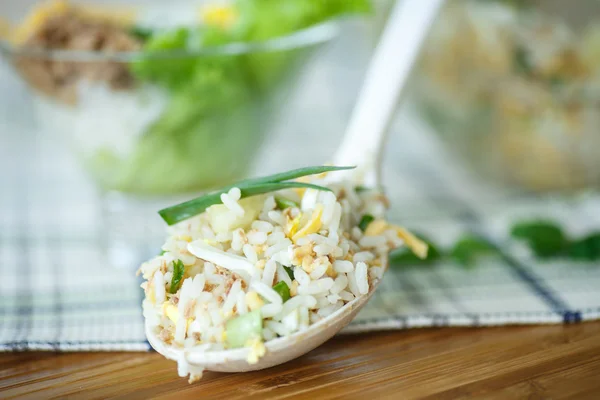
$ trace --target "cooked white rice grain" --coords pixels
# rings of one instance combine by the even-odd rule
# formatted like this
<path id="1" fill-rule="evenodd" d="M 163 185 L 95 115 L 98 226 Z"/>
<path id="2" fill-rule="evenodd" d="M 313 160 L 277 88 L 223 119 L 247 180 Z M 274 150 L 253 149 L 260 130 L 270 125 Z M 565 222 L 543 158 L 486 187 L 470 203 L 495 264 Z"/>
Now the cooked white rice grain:
<path id="1" fill-rule="evenodd" d="M 254 290 L 266 300 L 272 303 L 281 304 L 282 300 L 281 296 L 274 290 L 270 286 L 258 281 L 254 281 L 250 283 L 250 287 Z"/>
<path id="2" fill-rule="evenodd" d="M 346 275 L 344 273 L 340 273 L 335 279 L 334 284 L 330 289 L 330 293 L 336 294 L 340 292 L 345 289 L 348 285 L 348 279 Z"/>
<path id="3" fill-rule="evenodd" d="M 364 262 L 371 261 L 375 259 L 375 257 L 371 252 L 367 251 L 361 251 L 363 252 L 359 252 L 354 255 L 353 260 L 355 263 L 360 262 Z"/>
<path id="4" fill-rule="evenodd" d="M 331 294 L 327 296 L 327 301 L 328 299 L 329 303 L 334 304 L 338 301 L 341 300 L 341 296 L 340 298 L 339 294 Z"/>
<path id="5" fill-rule="evenodd" d="M 300 286 L 306 286 L 310 284 L 311 282 L 310 276 L 300 267 L 295 267 L 294 270 L 294 276 L 295 280 L 297 280 Z"/>
<path id="6" fill-rule="evenodd" d="M 274 254 L 279 252 L 283 250 L 287 250 L 289 246 L 293 245 L 292 244 L 291 240 L 290 240 L 286 238 L 278 243 L 277 243 L 272 246 L 268 247 L 266 251 L 265 252 L 265 256 L 268 257 L 272 257 Z"/>
<path id="7" fill-rule="evenodd" d="M 309 309 L 315 308 L 317 301 L 314 296 L 305 296 L 299 295 L 290 299 L 283 304 L 282 314 L 285 315 L 289 314 L 293 310 L 297 308 L 302 307 Z"/>
<path id="8" fill-rule="evenodd" d="M 358 290 L 360 294 L 367 294 L 369 290 L 368 269 L 367 265 L 363 262 L 357 262 L 355 272 L 355 277 Z"/>
<path id="9" fill-rule="evenodd" d="M 266 264 L 263 271 L 262 275 L 262 279 L 261 279 L 264 284 L 270 287 L 273 286 L 275 275 L 277 268 L 277 262 L 273 260 L 269 260 Z"/>
<path id="10" fill-rule="evenodd" d="M 385 245 L 387 241 L 386 237 L 384 236 L 365 236 L 360 239 L 359 244 L 361 247 L 368 248 L 372 248 Z"/>
<path id="11" fill-rule="evenodd" d="M 230 199 L 237 202 L 238 201 L 240 200 L 241 196 L 241 192 L 239 188 L 235 187 L 233 187 L 227 193 Z"/>
<path id="12" fill-rule="evenodd" d="M 228 315 L 233 312 L 233 308 L 237 302 L 239 293 L 241 293 L 241 280 L 236 280 L 232 285 L 230 290 L 225 301 L 222 306 L 222 312 L 224 315 Z"/>
<path id="13" fill-rule="evenodd" d="M 281 303 L 271 303 L 264 305 L 261 309 L 261 314 L 263 318 L 271 318 L 277 315 L 282 312 L 283 307 Z"/>
<path id="14" fill-rule="evenodd" d="M 242 248 L 243 253 L 245 256 L 251 263 L 256 264 L 258 261 L 258 256 L 255 249 L 253 245 L 249 244 L 244 244 Z"/>
<path id="15" fill-rule="evenodd" d="M 286 283 L 288 287 L 291 287 L 292 283 L 292 281 L 289 275 L 282 265 L 278 263 L 277 270 L 277 282 L 278 282 L 282 281 Z"/>
<path id="16" fill-rule="evenodd" d="M 322 277 L 330 266 L 329 262 L 327 261 L 328 262 L 323 262 L 318 264 L 309 275 L 312 280 L 316 280 Z"/>
<path id="17" fill-rule="evenodd" d="M 348 281 L 348 287 L 353 294 L 358 297 L 361 294 L 359 290 L 357 285 L 354 271 L 352 271 L 347 273 Z"/>
<path id="18" fill-rule="evenodd" d="M 345 304 L 341 301 L 339 301 L 334 304 L 331 304 L 320 309 L 319 309 L 317 313 L 322 317 L 326 317 L 332 314 L 336 311 L 340 309 Z"/>
<path id="19" fill-rule="evenodd" d="M 267 233 L 259 231 L 253 230 L 252 230 L 247 233 L 248 244 L 249 243 L 253 245 L 261 245 L 267 242 Z"/>
<path id="20" fill-rule="evenodd" d="M 240 204 L 227 193 L 222 193 L 220 196 L 221 201 L 225 207 L 238 217 L 243 217 L 245 213 L 244 209 L 240 205 Z"/>
<path id="21" fill-rule="evenodd" d="M 295 309 L 287 315 L 283 317 L 281 321 L 282 323 L 289 332 L 292 332 L 296 331 L 299 327 L 299 314 L 298 309 Z"/>
<path id="22" fill-rule="evenodd" d="M 342 300 L 348 302 L 352 301 L 356 298 L 355 297 L 351 292 L 344 290 L 340 292 L 339 291 L 339 295 Z"/>
<path id="23" fill-rule="evenodd" d="M 300 285 L 298 288 L 298 293 L 301 295 L 314 295 L 327 293 L 330 290 L 334 283 L 333 279 L 328 277 L 329 278 L 324 278 L 313 281 L 306 285 Z"/>
<path id="24" fill-rule="evenodd" d="M 345 260 L 338 260 L 334 261 L 333 266 L 334 270 L 339 273 L 346 273 L 351 272 L 354 270 L 354 266 L 352 262 Z"/>
<path id="25" fill-rule="evenodd" d="M 269 211 L 267 215 L 272 222 L 279 225 L 285 225 L 286 221 L 285 218 L 281 212 L 277 211 Z"/>
<path id="26" fill-rule="evenodd" d="M 265 324 L 266 327 L 271 330 L 275 333 L 280 336 L 285 336 L 289 335 L 290 331 L 288 329 L 283 323 L 274 321 L 266 321 Z"/>
<path id="27" fill-rule="evenodd" d="M 248 311 L 245 300 L 245 293 L 241 291 L 242 292 L 238 293 L 236 304 L 236 310 L 237 314 L 242 315 L 247 313 Z"/>
<path id="28" fill-rule="evenodd" d="M 266 341 L 272 340 L 272 339 L 276 338 L 276 334 L 270 329 L 266 327 L 262 330 L 263 339 Z"/>
<path id="29" fill-rule="evenodd" d="M 251 228 L 260 232 L 270 233 L 272 232 L 274 228 L 272 224 L 266 221 L 263 221 L 257 220 L 252 222 Z"/>
<path id="30" fill-rule="evenodd" d="M 161 304 L 165 301 L 166 297 L 165 282 L 163 272 L 157 271 L 154 275 L 153 283 L 155 294 L 155 299 L 156 303 Z"/>

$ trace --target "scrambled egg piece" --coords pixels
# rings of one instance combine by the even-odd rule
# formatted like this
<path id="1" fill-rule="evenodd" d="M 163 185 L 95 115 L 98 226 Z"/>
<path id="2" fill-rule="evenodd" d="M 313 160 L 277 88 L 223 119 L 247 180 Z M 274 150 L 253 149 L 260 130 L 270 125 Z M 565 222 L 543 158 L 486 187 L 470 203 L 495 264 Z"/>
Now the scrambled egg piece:
<path id="1" fill-rule="evenodd" d="M 291 238 L 295 235 L 298 230 L 300 222 L 302 217 L 302 213 L 299 213 L 297 217 L 290 221 L 286 224 L 286 229 L 287 235 L 290 239 Z"/>
<path id="2" fill-rule="evenodd" d="M 164 303 L 163 304 L 163 314 L 169 318 L 174 324 L 177 324 L 179 317 L 179 312 L 177 306 L 173 305 L 172 303 L 166 302 Z"/>
<path id="3" fill-rule="evenodd" d="M 365 231 L 365 236 L 376 236 L 381 234 L 387 229 L 388 225 L 388 224 L 385 220 L 381 219 L 377 219 L 368 224 L 368 225 Z"/>
<path id="4" fill-rule="evenodd" d="M 405 229 L 399 226 L 389 224 L 384 220 L 378 219 L 371 222 L 365 231 L 365 236 L 375 236 L 380 235 L 388 229 L 393 229 L 396 233 L 398 237 L 402 239 L 405 243 L 419 258 L 423 259 L 427 257 L 428 249 L 428 245 L 424 242 Z"/>
<path id="5" fill-rule="evenodd" d="M 264 301 L 259 297 L 258 293 L 251 291 L 246 294 L 245 299 L 247 305 L 250 310 L 254 311 L 254 310 L 258 309 L 264 305 Z"/>
<path id="6" fill-rule="evenodd" d="M 305 226 L 292 236 L 292 240 L 295 242 L 300 238 L 310 234 L 318 232 L 322 226 L 321 217 L 323 211 L 323 207 L 320 203 L 315 209 L 312 214 L 311 218 Z"/>
<path id="7" fill-rule="evenodd" d="M 402 227 L 396 226 L 391 225 L 390 227 L 394 229 L 398 235 L 405 243 L 419 258 L 424 259 L 427 257 L 428 249 L 428 245 L 424 242 Z"/>
<path id="8" fill-rule="evenodd" d="M 246 345 L 246 346 L 251 348 L 247 358 L 247 362 L 250 364 L 256 364 L 260 358 L 266 354 L 266 348 L 263 342 L 260 338 L 250 339 Z"/>

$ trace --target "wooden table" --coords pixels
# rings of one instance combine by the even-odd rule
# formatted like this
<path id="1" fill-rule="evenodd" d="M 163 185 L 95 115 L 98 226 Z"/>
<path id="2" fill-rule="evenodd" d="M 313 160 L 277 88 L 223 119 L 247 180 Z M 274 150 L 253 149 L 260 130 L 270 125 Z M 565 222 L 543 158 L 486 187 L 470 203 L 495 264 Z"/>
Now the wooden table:
<path id="1" fill-rule="evenodd" d="M 376 333 L 358 336 L 344 336 L 336 338 L 298 360 L 267 370 L 242 374 L 206 373 L 200 382 L 190 385 L 176 374 L 175 364 L 154 353 L 12 353 L 0 355 L 0 399 L 22 396 L 41 399 L 70 397 L 86 399 L 103 398 L 145 399 L 154 396 L 173 399 L 200 398 L 252 399 L 281 398 L 311 399 L 356 398 L 364 400 L 421 398 L 450 399 L 473 397 L 497 399 L 538 398 L 553 398 L 600 399 L 600 321 L 567 326 L 512 327 L 476 329 L 443 328 Z"/>

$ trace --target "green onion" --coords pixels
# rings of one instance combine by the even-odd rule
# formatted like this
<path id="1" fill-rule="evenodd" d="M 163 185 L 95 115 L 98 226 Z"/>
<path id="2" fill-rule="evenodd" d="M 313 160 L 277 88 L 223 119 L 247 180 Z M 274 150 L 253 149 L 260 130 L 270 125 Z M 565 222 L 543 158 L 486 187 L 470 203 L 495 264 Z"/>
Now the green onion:
<path id="1" fill-rule="evenodd" d="M 374 221 L 375 218 L 371 215 L 370 214 L 367 214 L 363 215 L 358 225 L 358 226 L 362 232 L 366 232 L 365 231 L 370 223 Z"/>
<path id="2" fill-rule="evenodd" d="M 318 167 L 308 167 L 260 178 L 249 179 L 197 198 L 171 207 L 160 210 L 159 214 L 169 226 L 204 212 L 210 206 L 221 203 L 220 195 L 226 193 L 233 187 L 237 187 L 240 189 L 242 198 L 273 192 L 284 189 L 295 188 L 304 188 L 325 191 L 332 191 L 328 188 L 312 184 L 299 182 L 282 182 L 285 180 L 332 171 L 351 169 L 355 167 L 316 166 Z"/>
<path id="3" fill-rule="evenodd" d="M 259 309 L 229 320 L 226 324 L 226 342 L 230 348 L 235 348 L 244 347 L 249 340 L 262 337 L 262 317 Z"/>
<path id="4" fill-rule="evenodd" d="M 167 251 L 166 250 L 162 250 L 159 254 L 160 256 L 164 255 Z"/>
<path id="5" fill-rule="evenodd" d="M 284 210 L 288 208 L 294 208 L 294 207 L 298 208 L 299 204 L 289 199 L 279 196 L 275 196 L 275 201 L 278 209 Z"/>
<path id="6" fill-rule="evenodd" d="M 354 188 L 354 189 L 356 193 L 359 193 L 371 190 L 370 188 L 365 186 L 359 185 Z"/>
<path id="7" fill-rule="evenodd" d="M 284 269 L 292 281 L 293 280 L 295 279 L 294 276 L 293 269 L 291 267 L 283 266 Z"/>
<path id="8" fill-rule="evenodd" d="M 177 291 L 180 283 L 183 277 L 185 269 L 184 265 L 182 261 L 178 259 L 178 260 L 173 261 L 173 275 L 169 291 L 171 294 L 175 294 Z"/>
<path id="9" fill-rule="evenodd" d="M 275 285 L 271 288 L 274 290 L 280 295 L 284 303 L 288 300 L 290 299 L 290 290 L 288 286 L 284 281 L 280 281 Z"/>

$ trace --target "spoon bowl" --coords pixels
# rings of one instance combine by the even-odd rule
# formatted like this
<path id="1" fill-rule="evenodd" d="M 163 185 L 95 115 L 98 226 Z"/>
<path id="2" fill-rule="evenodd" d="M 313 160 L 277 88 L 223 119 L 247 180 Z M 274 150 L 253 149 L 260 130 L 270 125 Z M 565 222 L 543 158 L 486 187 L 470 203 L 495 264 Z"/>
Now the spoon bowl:
<path id="1" fill-rule="evenodd" d="M 337 165 L 358 165 L 354 180 L 360 180 L 365 185 L 376 188 L 380 186 L 382 155 L 388 126 L 396 104 L 431 24 L 445 0 L 432 0 L 424 2 L 397 1 L 369 66 L 365 80 L 342 144 L 334 158 Z M 184 349 L 164 344 L 146 321 L 146 334 L 152 347 L 167 358 L 175 360 L 182 366 L 192 372 L 206 370 L 225 372 L 240 372 L 258 370 L 281 364 L 301 356 L 325 342 L 347 326 L 373 295 L 381 280 L 376 280 L 370 285 L 369 292 L 348 303 L 332 314 L 296 333 L 264 342 L 266 353 L 251 365 L 247 359 L 253 349 L 245 348 L 217 351 L 206 350 L 201 345 L 196 348 Z M 349 175 L 337 174 L 335 179 L 347 179 Z M 384 263 L 384 272 L 387 267 Z"/>
<path id="2" fill-rule="evenodd" d="M 331 338 L 350 323 L 375 292 L 381 280 L 374 280 L 368 293 L 361 296 L 346 304 L 334 313 L 303 330 L 289 336 L 276 338 L 265 342 L 266 354 L 253 364 L 248 363 L 247 359 L 251 349 L 244 348 L 216 351 L 207 351 L 201 348 L 197 349 L 192 348 L 184 350 L 174 346 L 165 344 L 157 335 L 147 321 L 145 329 L 147 337 L 152 347 L 158 352 L 167 358 L 178 362 L 185 361 L 193 369 L 206 370 L 220 372 L 242 372 L 260 370 L 288 362 L 305 354 L 319 346 Z"/>

